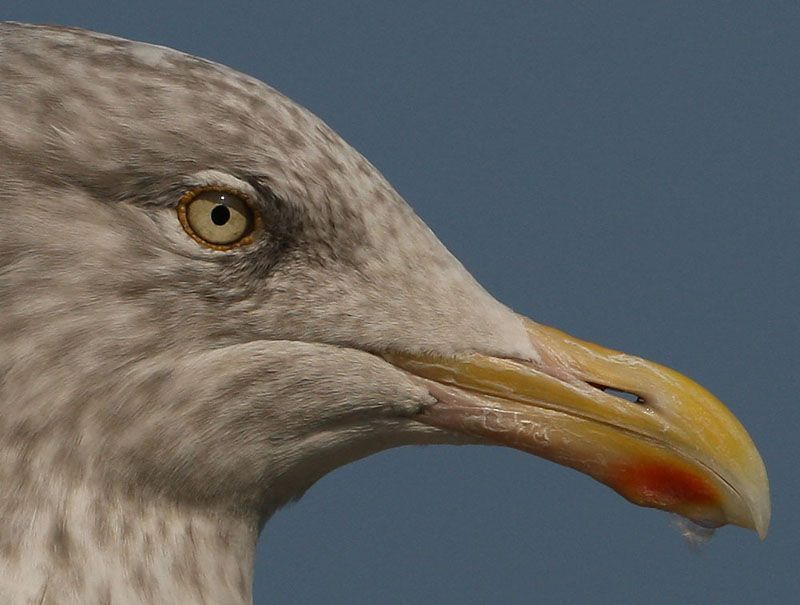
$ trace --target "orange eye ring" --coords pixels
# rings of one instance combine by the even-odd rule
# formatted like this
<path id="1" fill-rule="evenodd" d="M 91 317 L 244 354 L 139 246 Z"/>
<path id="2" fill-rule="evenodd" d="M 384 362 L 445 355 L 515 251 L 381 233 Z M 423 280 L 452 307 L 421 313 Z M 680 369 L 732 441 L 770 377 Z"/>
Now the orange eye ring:
<path id="1" fill-rule="evenodd" d="M 219 251 L 228 251 L 254 243 L 256 234 L 264 227 L 260 213 L 256 211 L 247 196 L 235 190 L 219 186 L 205 186 L 186 192 L 180 199 L 177 206 L 177 212 L 180 223 L 187 234 L 204 247 Z"/>

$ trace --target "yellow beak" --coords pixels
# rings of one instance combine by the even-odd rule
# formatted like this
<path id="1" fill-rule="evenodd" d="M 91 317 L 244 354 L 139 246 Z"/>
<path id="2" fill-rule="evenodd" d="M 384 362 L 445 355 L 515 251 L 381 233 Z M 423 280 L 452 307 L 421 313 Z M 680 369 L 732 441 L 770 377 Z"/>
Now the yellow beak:
<path id="1" fill-rule="evenodd" d="M 675 371 L 646 360 L 581 341 L 562 332 L 524 319 L 531 339 L 541 358 L 533 363 L 476 354 L 453 359 L 387 354 L 385 359 L 415 375 L 438 400 L 415 419 L 434 426 L 524 450 L 589 474 L 636 504 L 674 512 L 708 528 L 729 523 L 756 530 L 762 539 L 766 536 L 770 517 L 769 485 L 763 461 L 744 427 L 720 401 L 698 384 Z"/>

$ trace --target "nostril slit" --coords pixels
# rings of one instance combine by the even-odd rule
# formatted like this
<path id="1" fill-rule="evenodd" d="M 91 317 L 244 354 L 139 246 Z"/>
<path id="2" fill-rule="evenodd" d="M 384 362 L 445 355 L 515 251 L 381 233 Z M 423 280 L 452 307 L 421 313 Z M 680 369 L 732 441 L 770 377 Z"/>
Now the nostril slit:
<path id="1" fill-rule="evenodd" d="M 644 398 L 636 393 L 617 389 L 602 384 L 589 382 L 591 386 L 600 390 L 612 396 L 624 399 L 633 403 L 640 404 L 644 404 L 646 403 Z"/>

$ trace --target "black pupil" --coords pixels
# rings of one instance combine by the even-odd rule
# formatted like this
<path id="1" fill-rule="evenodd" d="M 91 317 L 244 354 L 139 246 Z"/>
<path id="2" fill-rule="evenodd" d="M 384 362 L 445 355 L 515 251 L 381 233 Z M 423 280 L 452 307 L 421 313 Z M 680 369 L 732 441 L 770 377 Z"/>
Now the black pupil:
<path id="1" fill-rule="evenodd" d="M 220 226 L 225 225 L 230 219 L 230 211 L 228 207 L 224 205 L 217 205 L 212 209 L 211 214 L 211 218 L 214 224 Z"/>

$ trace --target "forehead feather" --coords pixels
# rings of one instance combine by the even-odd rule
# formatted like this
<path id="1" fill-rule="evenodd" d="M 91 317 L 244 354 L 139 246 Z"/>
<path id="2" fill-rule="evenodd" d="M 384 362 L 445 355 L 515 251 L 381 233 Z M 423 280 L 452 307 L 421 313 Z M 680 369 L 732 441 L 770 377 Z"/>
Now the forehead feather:
<path id="1" fill-rule="evenodd" d="M 228 68 L 174 50 L 79 30 L 4 24 L 0 26 L 0 76 L 7 91 L 0 117 L 3 138 L 16 156 L 29 158 L 45 149 L 49 151 L 46 167 L 52 175 L 83 175 L 88 184 L 100 175 L 189 173 L 208 168 L 267 176 L 278 195 L 322 201 L 370 198 L 378 202 L 398 197 L 377 171 L 317 117 L 262 82 Z M 42 112 L 47 112 L 49 130 L 38 127 Z"/>

